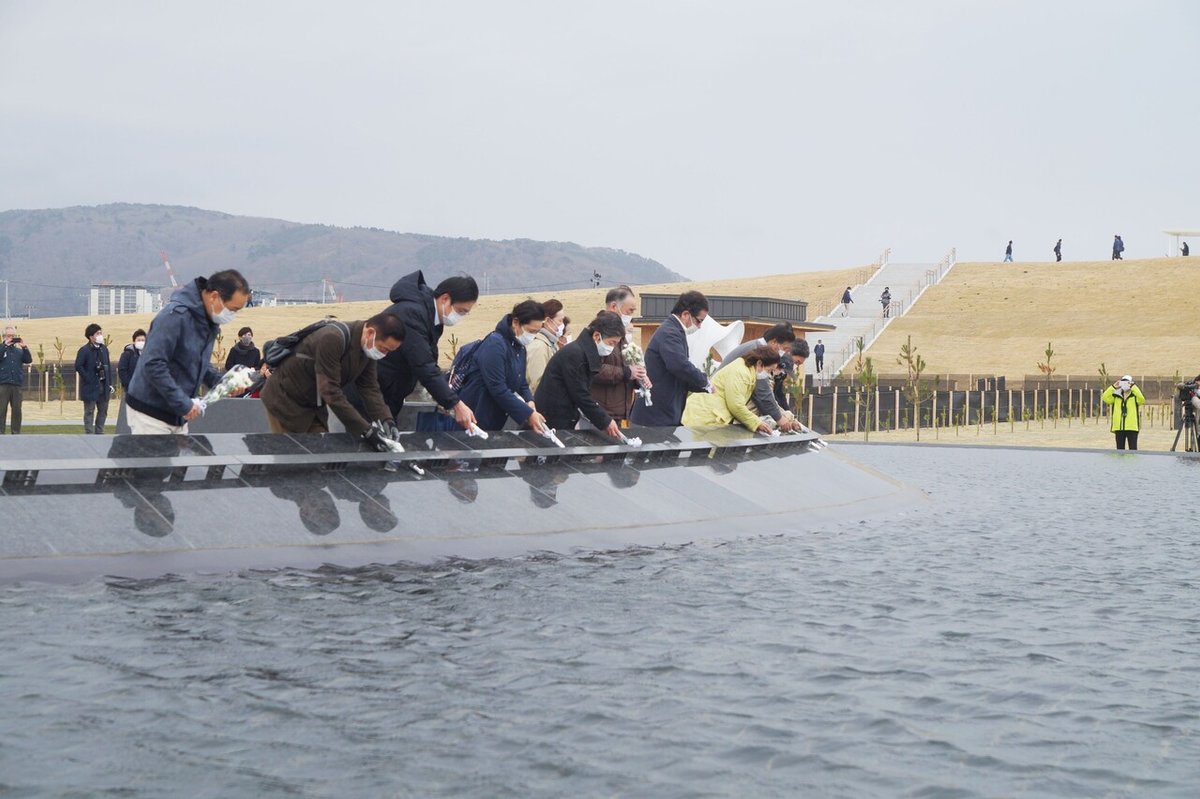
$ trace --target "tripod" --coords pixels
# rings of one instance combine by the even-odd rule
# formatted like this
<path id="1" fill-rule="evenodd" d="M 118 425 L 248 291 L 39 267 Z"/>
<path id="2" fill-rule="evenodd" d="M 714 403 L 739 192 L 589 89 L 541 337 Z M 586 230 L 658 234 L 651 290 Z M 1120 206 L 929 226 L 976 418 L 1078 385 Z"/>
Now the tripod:
<path id="1" fill-rule="evenodd" d="M 1185 436 L 1185 452 L 1200 452 L 1200 436 L 1198 432 L 1196 416 L 1190 402 L 1183 402 L 1182 408 L 1181 422 L 1170 451 L 1175 452 L 1181 435 Z"/>

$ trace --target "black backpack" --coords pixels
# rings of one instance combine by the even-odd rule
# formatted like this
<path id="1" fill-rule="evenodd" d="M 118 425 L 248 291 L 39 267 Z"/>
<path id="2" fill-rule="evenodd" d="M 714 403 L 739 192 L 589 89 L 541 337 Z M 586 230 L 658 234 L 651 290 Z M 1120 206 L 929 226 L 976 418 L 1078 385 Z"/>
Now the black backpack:
<path id="1" fill-rule="evenodd" d="M 450 388 L 457 393 L 463 387 L 478 370 L 478 365 L 474 357 L 475 352 L 484 339 L 480 339 L 462 345 L 457 351 L 451 366 L 448 381 Z"/>
<path id="2" fill-rule="evenodd" d="M 343 357 L 348 350 L 351 336 L 349 328 L 345 323 L 335 319 L 322 319 L 290 334 L 266 341 L 262 348 L 262 360 L 269 368 L 273 370 L 286 359 L 293 355 L 298 344 L 305 338 L 328 325 L 334 325 L 341 331 L 344 341 Z"/>

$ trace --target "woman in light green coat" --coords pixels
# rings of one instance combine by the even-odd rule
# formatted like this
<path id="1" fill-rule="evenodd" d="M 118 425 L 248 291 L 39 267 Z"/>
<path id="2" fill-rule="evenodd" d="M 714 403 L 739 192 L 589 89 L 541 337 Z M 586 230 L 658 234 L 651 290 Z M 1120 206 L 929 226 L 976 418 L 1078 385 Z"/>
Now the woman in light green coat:
<path id="1" fill-rule="evenodd" d="M 740 358 L 741 364 L 733 363 L 717 372 L 712 379 L 713 393 L 693 393 L 688 396 L 681 422 L 688 427 L 712 427 L 726 425 L 736 421 L 752 432 L 770 433 L 772 428 L 769 417 L 764 421 L 750 405 L 757 380 L 768 380 L 780 370 L 780 356 L 773 347 L 763 346 L 752 350 Z"/>

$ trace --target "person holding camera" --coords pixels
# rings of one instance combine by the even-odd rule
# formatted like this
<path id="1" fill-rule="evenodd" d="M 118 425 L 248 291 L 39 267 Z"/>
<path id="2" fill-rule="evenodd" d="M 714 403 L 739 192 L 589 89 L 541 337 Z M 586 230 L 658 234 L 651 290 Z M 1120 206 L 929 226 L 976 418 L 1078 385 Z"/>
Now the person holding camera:
<path id="1" fill-rule="evenodd" d="M 25 365 L 32 363 L 32 354 L 11 325 L 4 329 L 3 342 L 0 346 L 0 434 L 4 433 L 10 405 L 12 410 L 11 430 L 13 434 L 21 433 L 22 411 L 22 391 L 25 380 Z"/>
<path id="2" fill-rule="evenodd" d="M 1140 408 L 1145 402 L 1145 397 L 1130 375 L 1125 375 L 1111 386 L 1107 387 L 1101 395 L 1101 401 L 1112 406 L 1110 431 L 1115 434 L 1116 448 L 1124 451 L 1128 443 L 1128 450 L 1137 450 L 1140 415 Z"/>

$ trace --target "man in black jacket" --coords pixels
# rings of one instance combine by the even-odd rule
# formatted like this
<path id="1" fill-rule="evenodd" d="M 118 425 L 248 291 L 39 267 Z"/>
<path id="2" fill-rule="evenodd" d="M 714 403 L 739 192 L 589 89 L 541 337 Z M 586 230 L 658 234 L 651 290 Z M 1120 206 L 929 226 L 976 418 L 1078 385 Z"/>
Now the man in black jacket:
<path id="1" fill-rule="evenodd" d="M 146 332 L 139 328 L 132 335 L 132 340 L 130 344 L 125 345 L 118 363 L 118 377 L 121 384 L 123 395 L 127 394 L 129 385 L 145 345 L 146 337 Z"/>
<path id="2" fill-rule="evenodd" d="M 476 423 L 474 413 L 450 387 L 438 364 L 438 343 L 445 326 L 451 326 L 471 311 L 478 298 L 478 286 L 473 278 L 465 276 L 446 278 L 434 290 L 428 287 L 420 270 L 398 280 L 389 292 L 393 304 L 386 312 L 399 317 L 407 329 L 403 344 L 377 363 L 378 382 L 384 398 L 394 417 L 398 419 L 405 400 L 419 381 L 441 407 L 452 411 L 459 426 L 466 430 Z"/>
<path id="3" fill-rule="evenodd" d="M 645 351 L 645 366 L 653 386 L 651 390 L 652 405 L 647 406 L 640 395 L 636 398 L 629 418 L 636 425 L 679 427 L 688 392 L 709 391 L 710 384 L 707 376 L 690 361 L 687 337 L 699 331 L 700 325 L 708 314 L 708 302 L 704 295 L 696 290 L 681 294 L 674 307 L 671 314 L 653 335 Z"/>
<path id="4" fill-rule="evenodd" d="M 617 424 L 590 394 L 593 376 L 599 371 L 602 357 L 612 352 L 624 336 L 625 330 L 620 315 L 603 310 L 581 333 L 579 339 L 567 344 L 550 359 L 534 397 L 535 404 L 550 428 L 567 430 L 574 428 L 582 413 L 597 429 L 614 438 L 621 434 Z"/>

